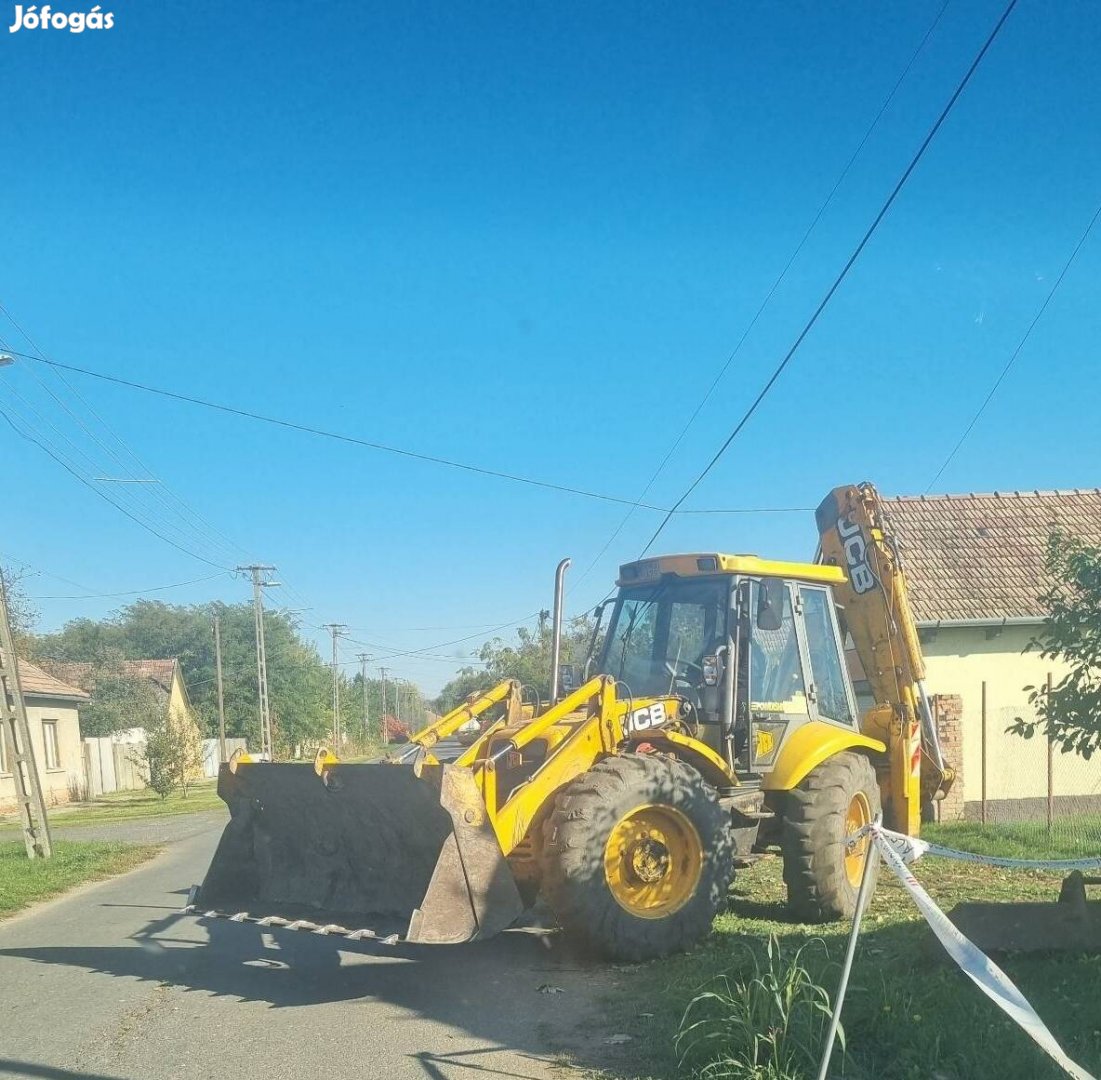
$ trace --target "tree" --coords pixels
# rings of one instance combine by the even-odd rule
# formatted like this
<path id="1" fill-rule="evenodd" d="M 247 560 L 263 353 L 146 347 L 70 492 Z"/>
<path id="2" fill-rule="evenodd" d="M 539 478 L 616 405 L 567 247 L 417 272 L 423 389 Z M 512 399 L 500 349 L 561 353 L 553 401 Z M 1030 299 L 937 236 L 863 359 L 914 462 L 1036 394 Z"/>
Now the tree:
<path id="1" fill-rule="evenodd" d="M 37 655 L 47 659 L 108 664 L 118 659 L 179 659 L 191 701 L 206 733 L 212 736 L 217 732 L 217 706 L 212 615 L 216 609 L 221 619 L 227 735 L 247 737 L 254 746 L 259 746 L 258 697 L 253 609 L 250 604 L 175 605 L 141 599 L 102 621 L 78 618 L 57 633 L 39 637 L 36 644 Z M 278 611 L 265 612 L 269 691 L 277 747 L 284 752 L 304 742 L 323 739 L 331 723 L 329 708 L 330 674 L 313 645 L 300 638 L 295 621 Z"/>
<path id="2" fill-rule="evenodd" d="M 90 691 L 90 700 L 80 708 L 80 726 L 82 735 L 88 737 L 105 737 L 131 728 L 140 727 L 149 729 L 157 724 L 164 704 L 152 682 L 146 678 L 124 675 L 116 662 L 109 661 L 94 666 L 86 684 Z"/>
<path id="3" fill-rule="evenodd" d="M 135 759 L 146 771 L 147 785 L 163 799 L 175 789 L 180 788 L 185 799 L 187 795 L 189 782 L 201 763 L 201 745 L 198 733 L 191 724 L 173 720 L 166 705 L 146 727 L 146 737 L 135 752 Z"/>
<path id="4" fill-rule="evenodd" d="M 471 694 L 487 690 L 507 678 L 519 678 L 529 696 L 537 696 L 545 703 L 549 698 L 550 692 L 553 633 L 551 627 L 541 624 L 538 629 L 519 627 L 515 644 L 508 644 L 498 637 L 484 644 L 478 654 L 484 665 L 482 671 L 470 666 L 462 668 L 457 676 L 443 687 L 437 700 L 437 707 L 441 713 L 450 711 Z M 582 664 L 585 659 L 594 626 L 591 616 L 584 615 L 569 621 L 563 630 L 562 661 Z"/>
<path id="5" fill-rule="evenodd" d="M 25 591 L 24 582 L 28 575 L 26 570 L 13 570 L 0 567 L 0 588 L 3 588 L 14 642 L 17 654 L 28 658 L 32 653 L 34 638 L 33 632 L 39 613 Z"/>
<path id="6" fill-rule="evenodd" d="M 1088 760 L 1101 745 L 1101 548 L 1056 530 L 1049 540 L 1045 564 L 1053 583 L 1040 599 L 1048 613 L 1041 633 L 1028 645 L 1046 659 L 1062 662 L 1070 667 L 1066 675 L 1051 687 L 1024 687 L 1036 712 L 1035 720 L 1016 719 L 1007 730 L 1029 739 L 1040 730 L 1065 752 L 1075 752 Z"/>

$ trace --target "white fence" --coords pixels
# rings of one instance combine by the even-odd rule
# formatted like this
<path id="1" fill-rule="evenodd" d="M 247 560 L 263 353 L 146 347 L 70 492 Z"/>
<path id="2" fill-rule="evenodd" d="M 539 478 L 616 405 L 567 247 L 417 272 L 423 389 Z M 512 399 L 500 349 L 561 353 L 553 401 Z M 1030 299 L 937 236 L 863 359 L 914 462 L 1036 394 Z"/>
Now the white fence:
<path id="1" fill-rule="evenodd" d="M 217 777 L 220 760 L 218 739 L 203 739 L 202 744 L 202 776 L 209 778 Z M 238 749 L 247 751 L 247 740 L 243 738 L 225 738 L 227 759 Z"/>
<path id="2" fill-rule="evenodd" d="M 85 738 L 83 742 L 84 767 L 86 779 L 87 797 L 91 798 L 116 791 L 137 790 L 146 787 L 146 774 L 137 759 L 140 741 L 121 742 L 111 737 Z"/>
<path id="3" fill-rule="evenodd" d="M 86 797 L 91 798 L 119 791 L 138 790 L 146 787 L 147 775 L 140 761 L 140 747 L 144 737 L 143 729 L 135 729 L 120 736 L 96 738 L 88 737 L 83 740 L 84 773 L 86 780 Z M 219 764 L 219 743 L 217 739 L 203 739 L 202 744 L 201 775 L 209 779 L 217 776 Z M 242 738 L 226 738 L 227 757 L 238 749 L 247 750 L 247 741 Z"/>

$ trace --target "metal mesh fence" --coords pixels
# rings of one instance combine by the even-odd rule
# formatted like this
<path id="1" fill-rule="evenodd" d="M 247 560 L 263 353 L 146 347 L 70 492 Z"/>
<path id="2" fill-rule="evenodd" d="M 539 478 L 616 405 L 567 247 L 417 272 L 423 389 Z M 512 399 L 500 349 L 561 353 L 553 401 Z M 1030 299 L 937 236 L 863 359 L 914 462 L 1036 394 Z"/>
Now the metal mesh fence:
<path id="1" fill-rule="evenodd" d="M 1039 732 L 1029 739 L 1008 730 L 1017 718 L 1033 719 L 1036 715 L 1021 693 L 983 682 L 975 699 L 960 698 L 957 737 L 949 740 L 960 774 L 960 789 L 940 810 L 940 821 L 960 820 L 975 828 L 959 829 L 961 837 L 974 832 L 991 833 L 1023 851 L 1043 857 L 1101 856 L 1101 758 L 1086 759 L 1075 753 L 1065 753 Z"/>

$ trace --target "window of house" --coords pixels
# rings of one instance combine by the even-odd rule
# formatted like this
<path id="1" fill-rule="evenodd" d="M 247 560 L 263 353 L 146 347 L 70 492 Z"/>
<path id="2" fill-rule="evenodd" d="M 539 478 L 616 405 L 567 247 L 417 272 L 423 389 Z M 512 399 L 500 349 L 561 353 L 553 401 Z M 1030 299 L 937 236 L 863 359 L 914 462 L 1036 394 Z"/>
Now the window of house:
<path id="1" fill-rule="evenodd" d="M 54 720 L 42 720 L 45 765 L 46 769 L 58 769 L 60 765 L 58 734 L 58 722 Z"/>

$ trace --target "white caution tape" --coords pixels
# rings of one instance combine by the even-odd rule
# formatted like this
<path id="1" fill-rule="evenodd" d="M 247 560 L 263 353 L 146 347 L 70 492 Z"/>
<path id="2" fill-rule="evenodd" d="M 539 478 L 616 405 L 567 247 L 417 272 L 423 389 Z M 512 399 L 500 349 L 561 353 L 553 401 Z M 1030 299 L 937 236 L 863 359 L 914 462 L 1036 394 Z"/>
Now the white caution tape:
<path id="1" fill-rule="evenodd" d="M 884 860 L 903 883 L 933 931 L 950 956 L 971 980 L 1033 1039 L 1065 1072 L 1076 1080 L 1096 1080 L 1093 1076 L 1075 1063 L 1062 1050 L 1049 1030 L 1008 976 L 949 920 L 907 868 L 903 857 L 896 848 L 897 839 L 914 842 L 909 838 L 872 826 L 873 838 Z"/>
<path id="2" fill-rule="evenodd" d="M 1101 857 L 1055 860 L 1028 859 L 992 856 L 957 850 L 889 830 L 880 828 L 879 834 L 907 864 L 926 854 L 972 863 L 1011 869 L 1033 869 L 1064 873 L 1076 870 L 1083 871 L 1101 869 Z"/>

